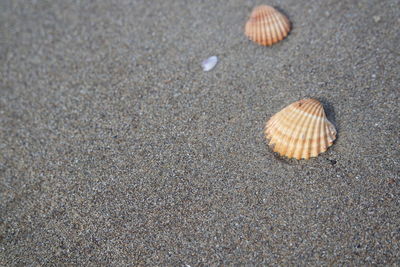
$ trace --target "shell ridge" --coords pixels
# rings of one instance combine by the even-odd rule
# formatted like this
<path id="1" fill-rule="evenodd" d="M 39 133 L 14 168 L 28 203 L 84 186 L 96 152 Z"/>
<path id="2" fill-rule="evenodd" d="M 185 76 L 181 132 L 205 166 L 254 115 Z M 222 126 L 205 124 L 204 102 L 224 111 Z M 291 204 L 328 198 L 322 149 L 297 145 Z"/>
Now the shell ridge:
<path id="1" fill-rule="evenodd" d="M 282 26 L 281 18 L 282 18 L 279 14 L 275 14 L 274 19 L 274 28 L 276 32 L 276 43 L 284 38 L 284 31 L 281 26 Z"/>
<path id="2" fill-rule="evenodd" d="M 318 146 L 317 147 L 317 154 L 321 153 L 325 151 L 326 151 L 327 147 L 327 140 L 326 138 L 319 138 L 317 142 L 320 145 Z M 322 137 L 323 137 L 325 133 L 324 130 L 325 127 L 324 120 L 321 120 L 319 124 L 319 135 Z"/>
<path id="3" fill-rule="evenodd" d="M 278 32 L 278 37 L 277 41 L 282 40 L 284 38 L 286 29 L 285 28 L 284 26 L 285 18 L 281 13 L 276 13 L 274 17 L 276 31 Z"/>
<path id="4" fill-rule="evenodd" d="M 332 123 L 328 120 L 326 118 L 326 133 L 329 139 L 329 144 L 333 144 L 334 139 L 335 141 L 336 136 L 336 132 L 335 128 Z"/>
<path id="5" fill-rule="evenodd" d="M 304 110 L 300 109 L 299 109 L 295 112 L 304 112 L 305 114 L 305 116 L 309 116 L 315 118 L 315 119 L 322 116 L 324 115 L 318 116 L 316 114 L 308 112 L 309 111 L 302 109 Z M 318 104 L 317 106 L 319 106 Z"/>
<path id="6" fill-rule="evenodd" d="M 275 129 L 276 126 L 278 122 L 279 118 L 279 116 L 273 116 L 273 118 L 271 118 L 271 121 L 270 126 L 267 126 L 270 128 L 265 131 L 270 132 L 274 129 Z"/>
<path id="7" fill-rule="evenodd" d="M 317 111 L 319 107 L 313 103 L 309 103 L 304 110 L 300 110 L 302 113 L 302 117 L 306 118 L 301 125 L 301 130 L 297 133 L 296 137 L 297 139 L 297 143 L 294 143 L 294 151 L 293 156 L 298 159 L 300 159 L 302 155 L 302 151 L 304 148 L 308 130 L 310 130 L 310 127 L 311 129 L 314 122 L 315 124 L 315 118 L 311 117 L 312 116 L 307 116 L 308 112 L 312 112 Z"/>
<path id="8" fill-rule="evenodd" d="M 271 132 L 274 128 L 275 130 L 275 128 L 278 123 L 281 116 L 281 115 L 282 114 L 278 113 L 274 115 L 273 115 L 269 121 L 268 122 L 266 126 L 265 132 Z"/>
<path id="9" fill-rule="evenodd" d="M 278 18 L 277 14 L 275 12 L 275 15 L 274 13 L 272 17 L 271 15 L 271 31 L 273 32 L 273 36 L 272 38 L 274 43 L 279 41 L 279 39 L 280 33 L 278 27 L 277 29 L 277 25 L 279 22 L 277 18 Z"/>
<path id="10" fill-rule="evenodd" d="M 263 20 L 259 22 L 261 22 L 260 32 L 261 36 L 261 42 L 266 45 L 270 45 L 271 44 L 270 37 L 270 33 L 268 30 L 268 20 L 264 19 L 267 18 L 268 18 L 269 14 L 268 10 L 264 10 L 263 14 Z"/>
<path id="11" fill-rule="evenodd" d="M 271 139 L 271 136 L 275 130 L 276 126 L 276 118 L 271 118 L 269 125 L 266 125 L 265 129 L 264 130 L 265 136 L 266 134 L 267 139 Z"/>
<path id="12" fill-rule="evenodd" d="M 258 26 L 257 29 L 257 35 L 256 40 L 257 40 L 262 43 L 264 43 L 263 36 L 263 22 L 261 19 L 257 21 Z"/>
<path id="13" fill-rule="evenodd" d="M 270 139 L 269 144 L 271 147 L 276 145 L 277 139 L 277 134 L 276 136 L 277 129 L 279 126 L 279 122 L 282 114 L 278 113 L 273 116 L 274 117 L 273 126 L 270 126 L 268 130 L 267 128 L 267 139 Z"/>
<path id="14" fill-rule="evenodd" d="M 272 141 L 272 138 L 276 130 L 276 128 L 278 125 L 278 121 L 279 117 L 275 116 L 279 114 L 275 114 L 273 120 L 271 117 L 272 122 L 271 122 L 270 126 L 267 127 L 265 131 L 267 139 L 271 140 L 270 141 L 270 145 Z"/>
<path id="15" fill-rule="evenodd" d="M 262 11 L 262 15 L 259 21 L 259 25 L 258 29 L 260 33 L 260 35 L 259 42 L 264 45 L 268 45 L 268 38 L 267 34 L 265 30 L 266 26 L 265 27 L 266 22 L 265 19 L 268 15 L 268 11 L 264 9 Z"/>
<path id="16" fill-rule="evenodd" d="M 290 31 L 291 27 L 291 23 L 290 22 L 287 18 L 286 16 L 282 15 L 281 15 L 282 17 L 281 24 L 283 28 L 283 30 L 282 28 L 283 32 L 286 32 L 285 36 L 287 36 L 289 31 Z"/>
<path id="17" fill-rule="evenodd" d="M 296 119 L 291 121 L 296 125 L 292 130 L 290 137 L 291 137 L 290 141 L 287 146 L 288 146 L 286 153 L 287 157 L 292 157 L 296 152 L 296 145 L 299 141 L 299 137 L 303 128 L 304 123 L 312 120 L 312 118 L 307 116 L 303 116 L 306 114 L 300 110 L 296 108 L 297 102 L 295 104 L 291 106 L 293 109 L 293 114 L 297 114 Z"/>
<path id="18" fill-rule="evenodd" d="M 286 155 L 290 157 L 294 157 L 297 158 L 296 154 L 297 148 L 298 143 L 299 145 L 299 137 L 301 133 L 302 127 L 303 129 L 303 124 L 311 118 L 304 116 L 300 113 L 300 116 L 301 120 L 296 122 L 298 125 L 292 133 L 291 136 L 291 140 L 289 144 L 288 145 L 288 152 Z"/>
<path id="19" fill-rule="evenodd" d="M 271 29 L 270 24 L 271 13 L 274 13 L 270 11 L 272 10 L 265 10 L 265 12 L 263 18 L 263 32 L 266 39 L 266 41 L 264 44 L 269 46 L 270 45 L 271 45 L 273 41 L 271 37 Z"/>
<path id="20" fill-rule="evenodd" d="M 290 112 L 291 116 L 284 121 L 282 122 L 285 127 L 289 129 L 291 129 L 290 133 L 286 133 L 284 134 L 288 137 L 285 140 L 286 149 L 283 151 L 285 154 L 290 147 L 290 142 L 292 139 L 295 143 L 297 140 L 293 140 L 294 136 L 293 135 L 296 130 L 296 127 L 292 127 L 292 125 L 288 125 L 289 122 L 289 124 L 293 124 L 297 121 L 302 117 L 302 113 L 298 112 L 292 112 L 295 110 L 293 106 L 290 106 L 290 111 L 289 109 L 286 111 Z"/>
<path id="21" fill-rule="evenodd" d="M 280 147 L 282 147 L 281 151 L 280 152 L 281 155 L 285 155 L 290 147 L 290 145 L 293 139 L 293 134 L 297 129 L 297 125 L 294 123 L 300 119 L 301 119 L 301 113 L 297 113 L 293 112 L 293 106 L 290 106 L 283 110 L 282 111 L 283 116 L 282 114 L 281 126 L 279 132 L 280 137 L 281 135 L 281 143 Z"/>
<path id="22" fill-rule="evenodd" d="M 315 131 L 311 125 L 314 122 L 315 125 L 315 118 L 310 117 L 310 124 L 308 128 L 307 129 L 306 135 L 307 137 L 304 141 L 303 146 L 304 146 L 302 155 L 300 157 L 302 158 L 309 159 L 312 153 L 312 143 L 314 138 L 315 132 Z M 309 105 L 313 107 L 312 111 L 311 108 L 309 109 L 310 113 L 316 113 L 320 108 L 321 107 L 317 104 L 319 103 L 312 103 Z"/>
<path id="23" fill-rule="evenodd" d="M 323 119 L 319 119 L 319 120 L 315 122 L 315 124 L 313 128 L 313 139 L 312 139 L 310 144 L 311 144 L 310 150 L 311 152 L 311 157 L 313 157 L 317 156 L 320 152 L 321 143 L 321 139 L 325 139 L 323 138 L 325 137 L 321 136 L 321 131 L 324 125 L 324 121 Z"/>

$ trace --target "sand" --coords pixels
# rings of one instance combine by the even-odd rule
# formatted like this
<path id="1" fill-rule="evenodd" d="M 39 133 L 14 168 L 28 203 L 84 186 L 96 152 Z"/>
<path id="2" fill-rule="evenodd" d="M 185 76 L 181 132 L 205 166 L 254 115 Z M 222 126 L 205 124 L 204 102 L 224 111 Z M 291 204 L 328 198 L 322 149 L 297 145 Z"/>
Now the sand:
<path id="1" fill-rule="evenodd" d="M 400 91 L 399 87 L 400 75 L 400 5 L 398 0 L 344 1 L 337 0 L 227 1 L 25 1 L 3 0 L 0 4 L 0 149 L 0 266 L 62 266 L 152 266 L 283 265 L 400 265 Z M 287 105 L 307 96 L 321 100 L 329 117 L 338 130 L 338 138 L 328 151 L 309 161 L 280 158 L 270 150 L 263 135 L 263 128 L 268 118 Z M 273 5 L 286 14 L 293 23 L 293 30 L 285 40 L 271 47 L 258 46 L 243 36 L 244 25 L 253 7 L 263 3 Z M 201 62 L 214 54 L 220 60 L 210 72 L 202 71 Z"/>

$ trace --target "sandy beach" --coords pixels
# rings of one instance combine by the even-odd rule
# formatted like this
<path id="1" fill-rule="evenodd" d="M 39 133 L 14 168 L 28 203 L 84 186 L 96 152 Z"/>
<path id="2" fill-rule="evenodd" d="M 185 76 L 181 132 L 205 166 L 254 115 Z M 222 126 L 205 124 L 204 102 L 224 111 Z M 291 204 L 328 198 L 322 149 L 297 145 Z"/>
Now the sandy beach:
<path id="1" fill-rule="evenodd" d="M 0 0 L 0 266 L 333 266 L 400 266 L 400 2 L 396 0 L 374 0 L 190 1 L 132 0 L 110 1 L 44 1 Z M 292 102 L 308 97 L 319 99 L 338 132 L 337 140 L 326 152 L 309 161 L 281 158 L 269 148 L 263 132 L 266 120 Z M 286 39 L 270 47 L 259 46 L 244 36 L 244 26 L 253 7 L 266 3 L 283 12 L 292 23 L 292 30 Z M 218 56 L 218 62 L 214 69 L 204 73 L 200 63 L 210 56 Z"/>

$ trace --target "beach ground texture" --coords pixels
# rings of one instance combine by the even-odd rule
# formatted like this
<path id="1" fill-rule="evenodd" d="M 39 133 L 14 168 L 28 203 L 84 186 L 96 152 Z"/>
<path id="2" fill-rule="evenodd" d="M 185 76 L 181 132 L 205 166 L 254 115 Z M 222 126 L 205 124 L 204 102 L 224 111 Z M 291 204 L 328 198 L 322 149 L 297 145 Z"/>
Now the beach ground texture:
<path id="1" fill-rule="evenodd" d="M 366 0 L 182 1 L 147 1 L 143 0 L 99 1 L 44 1 L 1 0 L 0 8 L 0 266 L 46 265 L 109 266 L 324 265 L 400 265 L 400 87 L 400 4 L 398 0 Z M 274 114 L 291 103 L 305 97 L 314 97 L 322 102 L 328 117 L 338 129 L 338 137 L 333 146 L 318 157 L 307 161 L 281 158 L 270 150 L 263 134 L 265 122 Z M 270 47 L 262 47 L 248 40 L 244 34 L 244 25 L 253 7 L 260 4 L 270 4 L 286 14 L 293 24 L 293 30 L 285 40 Z M 209 73 L 202 70 L 201 62 L 214 54 L 220 61 Z"/>

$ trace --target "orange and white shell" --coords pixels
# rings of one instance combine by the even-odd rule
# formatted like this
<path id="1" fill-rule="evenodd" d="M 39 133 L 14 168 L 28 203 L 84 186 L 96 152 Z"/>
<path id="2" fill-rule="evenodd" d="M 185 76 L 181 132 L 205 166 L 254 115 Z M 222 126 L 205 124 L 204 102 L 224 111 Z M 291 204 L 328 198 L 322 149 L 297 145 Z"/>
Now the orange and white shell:
<path id="1" fill-rule="evenodd" d="M 281 156 L 285 156 L 289 158 L 306 159 L 317 156 L 328 149 L 333 143 L 336 138 L 336 130 L 333 124 L 327 120 L 323 106 L 318 100 L 312 99 L 304 99 L 293 103 L 274 115 L 270 119 L 266 124 L 265 131 L 266 138 L 270 140 L 269 144 L 273 149 L 274 152 L 278 152 Z"/>
<path id="2" fill-rule="evenodd" d="M 267 5 L 262 5 L 254 8 L 245 26 L 245 34 L 248 38 L 257 43 L 265 46 L 269 46 L 282 40 L 287 36 L 291 28 L 291 24 L 287 17 L 272 7 Z"/>

